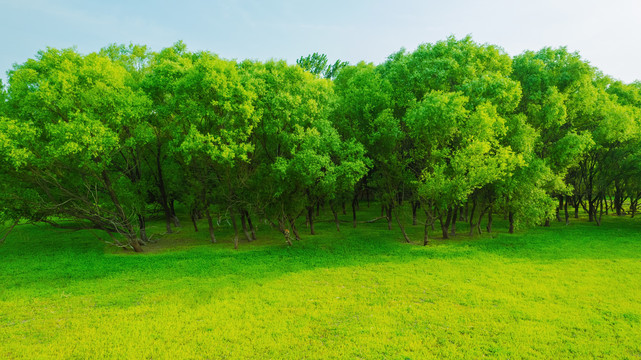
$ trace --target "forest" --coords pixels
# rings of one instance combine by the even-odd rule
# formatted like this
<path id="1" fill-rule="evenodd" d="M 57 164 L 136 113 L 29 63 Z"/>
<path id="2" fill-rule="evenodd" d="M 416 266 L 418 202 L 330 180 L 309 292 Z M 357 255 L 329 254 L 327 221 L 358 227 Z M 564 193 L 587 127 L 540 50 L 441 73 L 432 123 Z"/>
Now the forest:
<path id="1" fill-rule="evenodd" d="M 545 48 L 511 57 L 498 46 L 476 43 L 470 36 L 423 44 L 413 51 L 399 50 L 381 64 L 330 62 L 325 54 L 314 53 L 288 65 L 285 61 L 226 60 L 210 52 L 190 52 L 182 41 L 155 53 L 143 45 L 111 45 L 85 56 L 72 49 L 49 48 L 10 70 L 0 93 L 0 203 L 1 243 L 18 223 L 45 223 L 54 227 L 95 229 L 102 241 L 139 252 L 152 240 L 146 229 L 148 221 L 161 218 L 170 234 L 188 218 L 197 232 L 199 219 L 206 220 L 210 242 L 216 242 L 216 224 L 229 221 L 236 249 L 240 239 L 251 241 L 261 238 L 255 226 L 259 222 L 280 232 L 287 243 L 314 232 L 320 208 L 332 213 L 337 232 L 344 226 L 367 226 L 367 222 L 386 221 L 388 229 L 399 230 L 406 242 L 412 241 L 405 228 L 411 224 L 424 226 L 422 244 L 429 244 L 433 236 L 447 238 L 456 234 L 457 223 L 465 222 L 470 235 L 492 232 L 493 217 L 506 218 L 511 234 L 515 229 L 566 222 L 584 215 L 598 227 L 604 214 L 634 216 L 641 196 L 641 82 L 624 83 L 606 75 L 567 48 Z M 380 217 L 359 216 L 359 210 L 370 201 L 380 205 Z M 339 215 L 351 214 L 351 222 L 340 221 Z"/>

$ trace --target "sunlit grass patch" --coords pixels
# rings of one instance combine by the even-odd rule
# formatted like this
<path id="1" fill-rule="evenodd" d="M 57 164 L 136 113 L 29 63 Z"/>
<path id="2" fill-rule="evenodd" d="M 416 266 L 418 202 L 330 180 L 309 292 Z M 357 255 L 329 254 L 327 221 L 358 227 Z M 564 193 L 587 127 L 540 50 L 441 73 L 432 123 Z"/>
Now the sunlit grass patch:
<path id="1" fill-rule="evenodd" d="M 396 231 L 388 232 L 383 224 L 365 224 L 356 229 L 346 226 L 337 234 L 330 223 L 319 223 L 319 233 L 287 247 L 277 233 L 264 230 L 257 242 L 242 243 L 239 252 L 231 249 L 228 228 L 220 228 L 220 244 L 212 245 L 185 226 L 180 233 L 163 238 L 195 236 L 192 244 L 170 251 L 170 247 L 138 256 L 110 251 L 85 232 L 58 232 L 46 227 L 21 226 L 0 250 L 0 357 L 9 359 L 104 358 L 118 359 L 233 358 L 337 359 L 352 358 L 424 359 L 429 358 L 635 358 L 641 354 L 641 241 L 638 234 L 641 227 L 635 220 L 608 218 L 601 227 L 582 222 L 536 229 L 512 235 L 500 231 L 492 237 L 461 238 L 450 241 L 435 240 L 431 247 L 418 246 L 423 226 L 409 227 L 416 244 L 403 244 Z"/>

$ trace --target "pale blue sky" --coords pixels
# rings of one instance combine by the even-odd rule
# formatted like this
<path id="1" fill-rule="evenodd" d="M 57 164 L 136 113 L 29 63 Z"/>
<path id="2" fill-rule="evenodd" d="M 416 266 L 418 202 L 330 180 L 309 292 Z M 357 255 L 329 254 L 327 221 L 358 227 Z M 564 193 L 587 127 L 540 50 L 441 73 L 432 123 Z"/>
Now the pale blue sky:
<path id="1" fill-rule="evenodd" d="M 291 63 L 301 56 L 314 52 L 326 53 L 331 60 L 340 59 L 355 62 L 362 60 L 380 63 L 390 54 L 403 47 L 413 51 L 419 43 L 438 41 L 452 35 L 460 37 L 470 33 L 476 42 L 500 45 L 512 56 L 528 49 L 537 50 L 545 46 L 567 46 L 607 74 L 627 82 L 641 78 L 641 0 L 596 1 L 592 0 L 496 0 L 476 1 L 466 0 L 432 1 L 405 0 L 389 1 L 270 1 L 234 0 L 209 1 L 61 0 L 0 0 L 0 73 L 4 74 L 15 63 L 22 63 L 47 46 L 60 48 L 76 46 L 81 53 L 96 51 L 111 43 L 129 43 L 148 44 L 154 51 L 169 46 L 178 40 L 183 40 L 191 50 L 209 50 L 225 58 L 284 59 Z"/>

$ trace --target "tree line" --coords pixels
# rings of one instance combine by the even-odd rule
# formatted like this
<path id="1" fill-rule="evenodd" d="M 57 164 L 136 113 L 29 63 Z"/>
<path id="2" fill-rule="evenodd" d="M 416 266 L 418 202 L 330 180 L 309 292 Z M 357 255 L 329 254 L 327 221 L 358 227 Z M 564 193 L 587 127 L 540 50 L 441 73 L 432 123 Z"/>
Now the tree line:
<path id="1" fill-rule="evenodd" d="M 228 61 L 208 52 L 190 52 L 181 41 L 156 53 L 141 45 L 113 45 L 84 56 L 73 49 L 46 49 L 8 72 L 8 83 L 0 92 L 0 223 L 43 222 L 63 228 L 71 220 L 108 233 L 112 244 L 140 251 L 149 238 L 145 222 L 161 213 L 169 234 L 179 224 L 176 203 L 187 211 L 197 230 L 197 220 L 206 218 L 211 241 L 216 243 L 215 224 L 221 215 L 232 223 L 236 248 L 240 237 L 256 240 L 255 222 L 261 220 L 280 231 L 288 242 L 301 236 L 296 221 L 305 217 L 311 235 L 320 205 L 330 209 L 340 231 L 339 213 L 350 207 L 355 228 L 360 201 L 374 199 L 381 204 L 381 219 L 386 219 L 390 230 L 395 220 L 406 241 L 410 242 L 400 211 L 411 208 L 413 224 L 425 223 L 424 244 L 428 244 L 428 231 L 438 225 L 444 238 L 456 233 L 456 222 L 469 222 L 470 235 L 492 229 L 493 214 L 507 216 L 510 233 L 515 227 L 566 221 L 583 209 L 598 226 L 605 211 L 634 216 L 641 193 L 641 131 L 641 82 L 627 84 L 610 78 L 566 48 L 548 48 L 511 57 L 497 46 L 451 37 L 433 44 L 423 44 L 413 51 L 400 50 L 378 65 L 363 62 L 353 65 L 340 61 L 330 64 L 325 55 L 316 53 L 299 59 L 294 66 L 282 61 Z"/>

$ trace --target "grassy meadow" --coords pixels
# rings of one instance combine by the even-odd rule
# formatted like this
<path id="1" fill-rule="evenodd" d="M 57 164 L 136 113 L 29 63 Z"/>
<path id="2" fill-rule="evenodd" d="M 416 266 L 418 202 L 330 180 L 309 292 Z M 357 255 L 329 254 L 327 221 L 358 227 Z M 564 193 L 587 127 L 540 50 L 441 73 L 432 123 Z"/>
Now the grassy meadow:
<path id="1" fill-rule="evenodd" d="M 288 248 L 279 234 L 259 223 L 258 242 L 241 242 L 240 250 L 233 250 L 229 226 L 223 223 L 217 234 L 220 243 L 209 245 L 205 222 L 196 234 L 186 218 L 178 233 L 162 236 L 141 255 L 122 251 L 99 242 L 89 231 L 64 231 L 45 226 L 19 225 L 0 248 L 0 359 L 363 359 L 600 358 L 637 359 L 641 357 L 641 224 L 637 219 L 606 217 L 601 227 L 576 219 L 568 226 L 553 221 L 551 228 L 538 228 L 507 235 L 505 222 L 495 221 L 495 233 L 471 238 L 464 234 L 450 240 L 433 239 L 431 246 L 421 247 L 423 225 L 407 227 L 416 244 L 404 244 L 397 228 L 387 232 L 385 223 L 360 224 L 355 230 L 346 221 L 338 234 L 326 213 L 317 224 L 317 236 L 306 235 L 304 224 L 299 225 L 303 239 Z M 358 212 L 361 219 L 376 217 L 378 209 Z M 150 233 L 164 229 L 162 223 L 152 223 Z M 462 234 L 467 233 L 464 223 L 457 224 Z"/>

